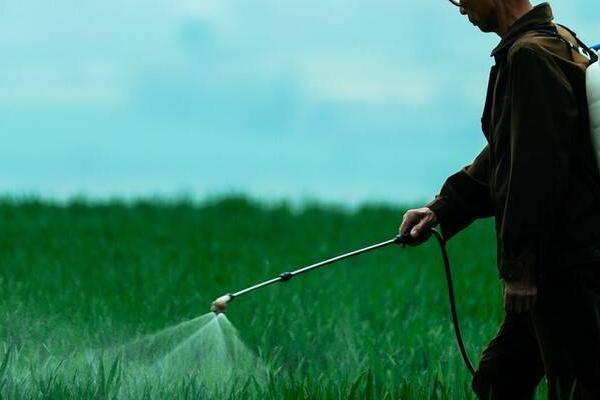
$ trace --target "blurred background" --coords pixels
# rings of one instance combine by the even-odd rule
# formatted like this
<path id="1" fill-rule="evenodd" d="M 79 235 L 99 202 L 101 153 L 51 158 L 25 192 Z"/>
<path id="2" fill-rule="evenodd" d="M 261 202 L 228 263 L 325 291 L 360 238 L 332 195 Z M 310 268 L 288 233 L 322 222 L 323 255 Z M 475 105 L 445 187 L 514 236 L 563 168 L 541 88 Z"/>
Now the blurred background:
<path id="1" fill-rule="evenodd" d="M 152 196 L 201 198 L 239 192 L 266 199 L 316 199 L 353 205 L 363 201 L 419 202 L 431 199 L 447 175 L 470 162 L 484 144 L 479 124 L 491 59 L 488 55 L 500 38 L 480 32 L 446 0 L 393 1 L 387 0 L 248 0 L 40 1 L 22 0 L 0 2 L 0 192 L 64 200 L 78 195 L 94 199 Z M 584 41 L 599 43 L 598 0 L 558 0 L 551 2 L 557 21 L 573 28 Z"/>

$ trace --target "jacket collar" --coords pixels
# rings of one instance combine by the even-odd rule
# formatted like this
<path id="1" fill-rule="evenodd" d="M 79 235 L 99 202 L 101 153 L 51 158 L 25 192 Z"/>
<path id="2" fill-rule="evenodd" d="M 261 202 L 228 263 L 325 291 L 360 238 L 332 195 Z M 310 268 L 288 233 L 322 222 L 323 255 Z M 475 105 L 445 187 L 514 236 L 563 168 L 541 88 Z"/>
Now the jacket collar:
<path id="1" fill-rule="evenodd" d="M 548 25 L 554 19 L 552 10 L 549 4 L 546 2 L 538 5 L 521 17 L 510 26 L 506 34 L 494 50 L 492 51 L 491 56 L 495 57 L 508 48 L 521 36 L 526 32 Z"/>

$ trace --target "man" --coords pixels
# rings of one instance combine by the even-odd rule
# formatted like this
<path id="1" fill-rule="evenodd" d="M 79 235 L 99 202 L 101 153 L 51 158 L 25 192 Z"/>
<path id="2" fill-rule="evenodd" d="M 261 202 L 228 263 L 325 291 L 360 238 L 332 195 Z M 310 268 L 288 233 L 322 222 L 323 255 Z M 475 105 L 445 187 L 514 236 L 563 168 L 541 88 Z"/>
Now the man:
<path id="1" fill-rule="evenodd" d="M 534 7 L 526 0 L 451 0 L 470 21 L 484 32 L 496 32 L 502 39 L 492 53 L 496 63 L 491 71 L 482 123 L 487 145 L 471 164 L 447 179 L 438 196 L 425 207 L 407 211 L 400 228 L 400 234 L 410 234 L 420 244 L 428 238 L 432 228 L 439 223 L 446 240 L 478 218 L 495 216 L 499 274 L 503 282 L 505 317 L 497 334 L 484 351 L 472 383 L 473 389 L 481 399 L 532 399 L 539 382 L 546 374 L 550 399 L 600 399 L 600 176 L 592 147 L 585 95 L 585 71 L 590 61 L 569 45 L 577 43 L 573 33 L 554 24 L 550 6 L 546 2 Z"/>

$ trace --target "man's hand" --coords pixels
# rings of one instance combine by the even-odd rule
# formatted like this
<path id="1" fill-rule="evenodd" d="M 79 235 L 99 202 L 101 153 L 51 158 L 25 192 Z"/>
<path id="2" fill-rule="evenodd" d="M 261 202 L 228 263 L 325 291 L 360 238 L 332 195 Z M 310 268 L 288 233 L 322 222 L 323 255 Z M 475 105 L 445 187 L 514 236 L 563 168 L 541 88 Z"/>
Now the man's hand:
<path id="1" fill-rule="evenodd" d="M 504 305 L 506 313 L 518 313 L 531 311 L 534 307 L 537 296 L 537 286 L 533 280 L 528 277 L 512 282 L 508 282 L 504 281 Z"/>
<path id="2" fill-rule="evenodd" d="M 410 245 L 417 245 L 426 241 L 431 236 L 431 228 L 435 227 L 438 222 L 435 213 L 430 209 L 426 207 L 408 210 L 404 215 L 402 223 L 399 229 L 399 233 L 406 236 L 410 235 L 415 241 Z"/>

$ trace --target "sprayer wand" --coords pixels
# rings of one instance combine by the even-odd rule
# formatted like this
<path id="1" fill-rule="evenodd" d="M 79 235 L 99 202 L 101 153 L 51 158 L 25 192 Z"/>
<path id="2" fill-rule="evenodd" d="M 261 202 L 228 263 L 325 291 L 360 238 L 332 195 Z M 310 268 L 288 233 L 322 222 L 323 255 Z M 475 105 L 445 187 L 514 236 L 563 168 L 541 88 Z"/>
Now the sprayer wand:
<path id="1" fill-rule="evenodd" d="M 237 292 L 221 296 L 212 303 L 211 310 L 216 313 L 224 313 L 229 302 L 238 297 L 273 284 L 281 282 L 287 282 L 295 276 L 308 272 L 342 260 L 368 252 L 394 244 L 407 245 L 415 242 L 415 239 L 408 235 L 399 235 L 392 239 L 344 254 L 304 267 L 292 272 L 284 272 L 277 277 L 244 289 Z M 470 361 L 463 341 L 456 309 L 455 299 L 450 264 L 443 236 L 436 229 L 431 229 L 431 233 L 437 240 L 441 249 L 444 264 L 447 283 L 449 298 L 451 317 L 458 346 L 462 357 L 468 370 L 473 374 L 475 373 L 474 367 Z"/>
<path id="2" fill-rule="evenodd" d="M 221 313 L 225 312 L 228 303 L 238 297 L 273 284 L 288 281 L 294 277 L 334 263 L 355 256 L 384 247 L 394 244 L 408 244 L 413 240 L 411 236 L 398 235 L 395 238 L 344 254 L 304 267 L 292 272 L 284 272 L 277 277 L 255 285 L 244 289 L 237 292 L 224 295 L 215 300 L 212 304 L 211 311 L 217 313 Z"/>

